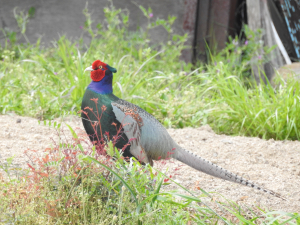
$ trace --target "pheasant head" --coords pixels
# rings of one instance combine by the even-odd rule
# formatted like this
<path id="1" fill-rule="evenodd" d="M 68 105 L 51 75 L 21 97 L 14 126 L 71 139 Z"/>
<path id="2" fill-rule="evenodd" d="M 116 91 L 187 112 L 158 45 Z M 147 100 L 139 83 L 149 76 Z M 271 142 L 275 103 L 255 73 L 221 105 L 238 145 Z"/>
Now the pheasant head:
<path id="1" fill-rule="evenodd" d="M 90 89 L 98 93 L 103 94 L 107 94 L 112 93 L 112 84 L 113 74 L 111 73 L 116 73 L 117 71 L 115 68 L 111 67 L 107 64 L 99 60 L 97 60 L 92 63 L 92 66 L 86 68 L 85 71 L 90 71 L 90 74 L 92 81 L 88 87 Z"/>
<path id="2" fill-rule="evenodd" d="M 112 73 L 116 73 L 117 71 L 115 68 L 111 67 L 107 64 L 99 60 L 97 60 L 92 63 L 92 66 L 86 68 L 85 71 L 91 71 L 91 79 L 96 82 L 98 82 L 102 80 L 105 76 L 112 76 Z"/>

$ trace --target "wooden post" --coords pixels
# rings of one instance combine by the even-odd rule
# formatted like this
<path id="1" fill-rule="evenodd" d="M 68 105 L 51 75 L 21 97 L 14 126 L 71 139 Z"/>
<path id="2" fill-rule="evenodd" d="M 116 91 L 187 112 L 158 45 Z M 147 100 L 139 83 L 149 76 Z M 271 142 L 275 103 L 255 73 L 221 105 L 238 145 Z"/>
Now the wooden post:
<path id="1" fill-rule="evenodd" d="M 229 35 L 235 36 L 234 24 L 235 12 L 238 0 L 197 0 L 197 10 L 195 27 L 194 46 L 194 51 L 193 60 L 194 64 L 198 59 L 203 62 L 207 62 L 208 57 L 207 52 L 208 48 L 212 51 L 216 50 L 219 51 L 226 47 L 226 43 Z"/>
<path id="2" fill-rule="evenodd" d="M 266 0 L 246 0 L 247 4 L 248 24 L 251 30 L 263 29 L 263 35 L 262 40 L 265 46 L 271 47 L 276 44 L 273 32 L 272 30 L 271 19 Z M 253 63 L 252 68 L 252 72 L 254 76 L 257 83 L 259 84 L 261 79 L 266 83 L 265 75 L 270 81 L 274 73 L 274 68 L 276 69 L 284 65 L 283 59 L 279 50 L 277 46 L 270 54 L 270 58 L 268 62 L 261 66 L 259 66 Z M 261 53 L 263 54 L 263 49 L 260 49 Z M 252 61 L 256 61 L 254 58 Z M 260 39 L 256 41 L 261 41 Z"/>
<path id="3" fill-rule="evenodd" d="M 209 23 L 210 4 L 210 0 L 198 0 L 197 3 L 196 23 L 195 24 L 194 44 L 193 61 L 194 64 L 199 60 L 203 62 L 207 61 L 206 53 L 207 47 L 207 35 Z"/>

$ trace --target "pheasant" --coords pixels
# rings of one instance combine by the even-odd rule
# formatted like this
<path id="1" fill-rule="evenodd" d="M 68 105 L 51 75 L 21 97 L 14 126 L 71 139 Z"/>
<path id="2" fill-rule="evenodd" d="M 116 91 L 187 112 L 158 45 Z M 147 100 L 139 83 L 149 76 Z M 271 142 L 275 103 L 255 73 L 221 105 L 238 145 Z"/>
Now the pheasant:
<path id="1" fill-rule="evenodd" d="M 172 139 L 163 125 L 150 114 L 138 106 L 114 96 L 112 87 L 113 73 L 117 73 L 116 69 L 99 60 L 95 60 L 85 71 L 91 71 L 90 74 L 92 81 L 88 86 L 83 97 L 81 108 L 82 112 L 81 114 L 84 127 L 92 142 L 105 138 L 111 140 L 114 136 L 119 135 L 116 145 L 117 149 L 122 149 L 124 157 L 134 157 L 143 163 L 148 163 L 153 167 L 153 160 L 165 159 L 168 157 L 173 158 L 197 170 L 216 177 L 260 190 L 280 198 L 285 199 L 273 191 L 263 188 L 256 184 L 223 168 L 204 159 L 181 147 Z M 102 109 L 101 120 L 96 129 L 93 121 L 97 121 L 97 114 L 100 108 Z M 92 100 L 97 104 L 96 108 L 92 108 Z M 121 132 L 116 128 L 120 128 Z"/>

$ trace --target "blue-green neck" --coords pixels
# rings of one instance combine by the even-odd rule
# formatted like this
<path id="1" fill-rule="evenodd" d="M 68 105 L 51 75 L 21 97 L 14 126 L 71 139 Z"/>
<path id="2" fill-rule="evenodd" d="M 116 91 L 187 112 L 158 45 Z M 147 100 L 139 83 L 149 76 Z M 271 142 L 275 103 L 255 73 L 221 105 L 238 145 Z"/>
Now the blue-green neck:
<path id="1" fill-rule="evenodd" d="M 97 93 L 102 94 L 111 94 L 113 92 L 112 85 L 112 78 L 108 79 L 109 77 L 105 76 L 101 81 L 97 82 L 93 81 L 88 85 L 88 89 L 89 89 Z"/>

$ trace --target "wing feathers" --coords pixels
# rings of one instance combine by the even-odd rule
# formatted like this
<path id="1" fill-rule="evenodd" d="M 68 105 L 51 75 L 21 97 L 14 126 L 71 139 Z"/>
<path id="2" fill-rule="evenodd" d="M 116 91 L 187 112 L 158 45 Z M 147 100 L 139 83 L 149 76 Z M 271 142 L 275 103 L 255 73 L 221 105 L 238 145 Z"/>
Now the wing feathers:
<path id="1" fill-rule="evenodd" d="M 143 148 L 140 143 L 141 133 L 141 129 L 140 129 L 143 124 L 143 120 L 142 119 L 134 110 L 130 109 L 125 106 L 116 103 L 112 103 L 112 108 L 117 120 L 122 124 L 124 131 L 124 132 L 128 139 L 130 143 L 130 150 L 131 154 L 141 162 L 153 164 L 152 160 L 148 158 L 147 154 Z"/>

